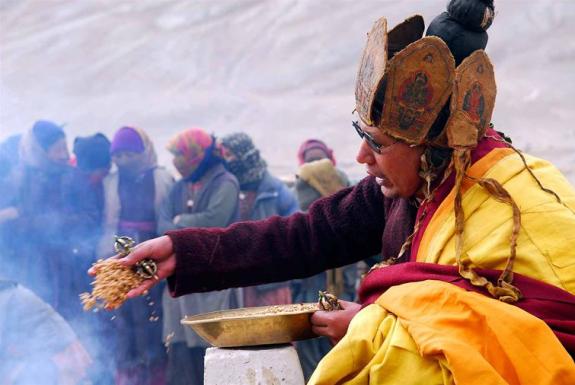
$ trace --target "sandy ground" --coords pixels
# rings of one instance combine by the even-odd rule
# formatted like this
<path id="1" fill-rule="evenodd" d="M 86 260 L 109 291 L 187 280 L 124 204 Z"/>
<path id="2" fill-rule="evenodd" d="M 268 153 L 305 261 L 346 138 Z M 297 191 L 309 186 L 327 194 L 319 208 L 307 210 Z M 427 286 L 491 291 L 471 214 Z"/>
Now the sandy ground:
<path id="1" fill-rule="evenodd" d="M 99 131 L 110 134 L 122 125 L 136 125 L 148 131 L 155 141 L 161 162 L 169 165 L 170 158 L 164 147 L 167 140 L 180 130 L 190 127 L 203 127 L 219 135 L 242 130 L 252 135 L 273 170 L 282 175 L 292 175 L 296 168 L 296 151 L 300 142 L 311 137 L 321 138 L 335 149 L 340 166 L 356 178 L 363 176 L 363 169 L 353 161 L 359 142 L 351 126 L 355 76 L 366 33 L 378 17 L 385 15 L 392 26 L 414 13 L 421 13 L 428 22 L 443 10 L 447 1 L 270 0 L 264 1 L 70 0 L 0 0 L 0 138 L 28 129 L 36 119 L 43 118 L 65 123 L 70 138 Z M 496 1 L 497 13 L 487 50 L 495 66 L 498 83 L 497 102 L 493 120 L 497 128 L 508 133 L 520 148 L 555 162 L 575 184 L 575 72 L 575 0 L 501 1 Z"/>

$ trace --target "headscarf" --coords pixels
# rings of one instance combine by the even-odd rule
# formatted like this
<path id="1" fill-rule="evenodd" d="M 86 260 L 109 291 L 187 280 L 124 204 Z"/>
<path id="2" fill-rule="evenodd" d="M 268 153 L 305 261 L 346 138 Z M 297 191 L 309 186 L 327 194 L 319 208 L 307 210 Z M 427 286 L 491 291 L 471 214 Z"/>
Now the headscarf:
<path id="1" fill-rule="evenodd" d="M 143 140 L 135 129 L 131 127 L 121 127 L 115 134 L 113 140 L 111 144 L 110 152 L 113 154 L 120 152 L 127 152 L 142 153 L 145 149 Z"/>
<path id="2" fill-rule="evenodd" d="M 114 136 L 111 145 L 110 151 L 112 156 L 116 153 L 123 151 L 127 151 L 139 153 L 140 155 L 140 159 L 138 170 L 130 170 L 137 174 L 141 173 L 156 167 L 157 165 L 157 156 L 152 142 L 143 129 L 126 126 L 119 129 Z M 134 149 L 140 150 L 138 151 L 134 151 Z"/>
<path id="3" fill-rule="evenodd" d="M 36 122 L 32 128 L 33 133 L 39 145 L 47 152 L 51 146 L 59 140 L 65 138 L 65 134 L 62 127 L 50 121 L 41 120 Z"/>
<path id="4" fill-rule="evenodd" d="M 65 138 L 65 134 L 62 127 L 48 121 L 39 121 L 21 137 L 19 149 L 19 154 L 22 165 L 48 171 L 57 171 L 63 169 L 63 166 L 51 160 L 48 156 L 48 151 L 51 146 L 59 140 Z"/>
<path id="5" fill-rule="evenodd" d="M 191 182 L 197 182 L 212 166 L 222 162 L 216 147 L 216 139 L 201 128 L 190 128 L 180 133 L 169 142 L 167 149 L 175 156 L 183 156 L 184 162 L 182 169 L 179 169 L 185 179 Z"/>
<path id="6" fill-rule="evenodd" d="M 260 153 L 253 143 L 252 139 L 246 133 L 233 133 L 222 138 L 222 145 L 224 149 L 232 153 L 236 159 L 229 161 L 226 158 L 226 167 L 231 173 L 235 175 L 239 182 L 241 188 L 253 183 L 260 182 L 263 178 L 267 169 L 267 163 L 260 157 Z"/>
<path id="7" fill-rule="evenodd" d="M 323 141 L 315 139 L 309 139 L 301 144 L 298 150 L 298 160 L 301 167 L 305 162 L 305 153 L 312 149 L 319 149 L 323 151 L 328 159 L 330 159 L 334 166 L 336 165 L 336 161 L 332 149 L 327 146 Z"/>

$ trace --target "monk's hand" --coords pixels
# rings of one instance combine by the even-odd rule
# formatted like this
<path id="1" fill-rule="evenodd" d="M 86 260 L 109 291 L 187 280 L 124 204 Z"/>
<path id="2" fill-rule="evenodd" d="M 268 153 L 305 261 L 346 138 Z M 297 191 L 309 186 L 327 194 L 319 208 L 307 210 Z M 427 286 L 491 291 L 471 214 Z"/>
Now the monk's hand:
<path id="1" fill-rule="evenodd" d="M 161 280 L 170 276 L 174 273 L 176 264 L 176 258 L 173 249 L 173 244 L 171 240 L 168 236 L 163 236 L 140 243 L 131 249 L 129 254 L 126 255 L 118 254 L 110 258 L 118 259 L 124 266 L 131 268 L 139 262 L 149 258 L 157 264 L 157 270 L 154 277 L 143 281 L 140 285 L 127 293 L 127 298 L 133 298 L 145 294 L 152 287 Z M 93 276 L 96 274 L 93 267 L 87 272 Z"/>
<path id="2" fill-rule="evenodd" d="M 313 332 L 321 336 L 325 336 L 329 338 L 333 345 L 337 344 L 343 337 L 346 333 L 351 320 L 361 309 L 361 305 L 357 303 L 339 300 L 342 310 L 326 311 L 318 311 L 313 314 L 311 318 L 312 328 Z"/>

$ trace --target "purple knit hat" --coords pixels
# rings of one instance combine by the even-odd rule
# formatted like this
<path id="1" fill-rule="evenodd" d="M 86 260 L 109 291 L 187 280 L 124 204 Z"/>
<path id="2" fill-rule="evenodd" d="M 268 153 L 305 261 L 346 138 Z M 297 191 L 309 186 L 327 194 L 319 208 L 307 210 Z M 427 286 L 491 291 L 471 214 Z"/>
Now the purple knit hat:
<path id="1" fill-rule="evenodd" d="M 113 154 L 120 152 L 131 152 L 140 153 L 144 152 L 145 148 L 144 144 L 138 132 L 134 128 L 125 126 L 119 129 L 114 136 L 111 145 L 110 149 L 110 153 Z"/>

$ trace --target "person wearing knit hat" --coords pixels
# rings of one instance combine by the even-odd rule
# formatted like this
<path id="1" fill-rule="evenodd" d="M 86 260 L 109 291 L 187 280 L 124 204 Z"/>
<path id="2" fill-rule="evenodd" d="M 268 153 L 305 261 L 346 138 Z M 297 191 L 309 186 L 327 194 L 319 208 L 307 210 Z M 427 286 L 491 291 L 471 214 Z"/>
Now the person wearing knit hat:
<path id="1" fill-rule="evenodd" d="M 298 149 L 297 158 L 300 166 L 297 172 L 294 189 L 301 211 L 307 211 L 312 203 L 323 197 L 327 197 L 351 185 L 347 175 L 341 170 L 335 167 L 336 163 L 333 151 L 323 141 L 316 139 L 310 139 L 303 142 Z M 316 301 L 319 291 L 325 290 L 343 300 L 350 301 L 355 300 L 357 275 L 357 264 L 353 263 L 336 269 L 331 269 L 311 277 L 292 281 L 292 297 L 293 303 L 307 303 Z M 330 351 L 332 346 L 328 338 L 323 337 L 302 341 L 297 341 L 296 347 L 306 382 L 310 378 L 320 360 Z"/>
<path id="2" fill-rule="evenodd" d="M 174 183 L 173 177 L 166 169 L 157 165 L 157 159 L 153 144 L 146 132 L 138 127 L 123 126 L 114 133 L 110 148 L 111 159 L 118 169 L 106 176 L 103 181 L 104 193 L 103 234 L 98 245 L 98 257 L 103 258 L 113 255 L 114 236 L 128 236 L 139 243 L 156 236 L 161 203 L 166 199 Z M 166 369 L 166 354 L 162 339 L 162 317 L 161 300 L 163 287 L 159 286 L 151 290 L 145 298 L 141 298 L 118 309 L 116 315 L 114 335 L 117 339 L 114 355 L 117 382 L 127 385 L 146 384 L 164 384 Z M 160 322 L 149 322 L 156 319 Z"/>
<path id="3" fill-rule="evenodd" d="M 327 158 L 332 162 L 335 167 L 336 161 L 332 149 L 327 146 L 323 141 L 315 139 L 309 139 L 302 143 L 299 148 L 297 154 L 300 167 L 305 163 L 309 163 L 318 160 L 322 159 Z"/>
<path id="4" fill-rule="evenodd" d="M 87 137 L 79 137 L 74 140 L 73 151 L 76 157 L 77 167 L 80 169 L 90 171 L 100 169 L 109 169 L 111 165 L 111 160 L 110 151 L 111 143 L 105 135 L 100 133 Z"/>
<path id="5" fill-rule="evenodd" d="M 110 142 L 104 134 L 98 133 L 87 137 L 78 137 L 74 140 L 73 151 L 76 158 L 76 166 L 67 176 L 64 180 L 63 193 L 69 225 L 68 238 L 75 256 L 74 260 L 88 267 L 95 261 L 95 252 L 98 241 L 102 234 L 102 228 L 104 205 L 104 195 L 103 180 L 109 172 L 111 164 L 110 149 Z M 85 282 L 84 277 L 76 276 L 77 281 Z"/>
<path id="6" fill-rule="evenodd" d="M 303 277 L 360 260 L 380 251 L 384 259 L 361 279 L 358 303 L 340 301 L 341 311 L 317 311 L 311 316 L 312 330 L 337 344 L 319 364 L 308 384 L 484 384 L 575 384 L 575 323 L 575 266 L 572 255 L 575 245 L 575 189 L 552 164 L 515 150 L 491 125 L 496 93 L 495 70 L 486 52 L 487 30 L 495 16 L 493 0 L 449 0 L 447 11 L 432 21 L 424 37 L 425 20 L 417 14 L 388 31 L 385 17 L 377 20 L 368 35 L 358 70 L 355 91 L 357 120 L 351 125 L 361 140 L 356 160 L 366 167 L 368 176 L 356 185 L 313 203 L 306 214 L 238 224 L 224 230 L 188 229 L 170 232 L 143 245 L 123 260 L 128 266 L 144 258 L 154 258 L 171 286 L 173 295 Z M 147 281 L 130 293 L 133 297 L 154 284 Z"/>
<path id="7" fill-rule="evenodd" d="M 91 291 L 90 280 L 84 273 L 97 259 L 96 249 L 102 233 L 104 202 L 103 179 L 108 173 L 111 165 L 110 142 L 105 135 L 98 133 L 90 136 L 75 138 L 73 148 L 76 164 L 63 180 L 62 194 L 64 203 L 64 215 L 66 219 L 66 236 L 67 252 L 60 274 L 66 277 L 67 284 L 61 286 L 58 293 L 59 301 L 59 314 L 69 321 L 82 341 L 92 341 L 87 345 L 92 359 L 90 374 L 99 379 L 111 379 L 109 347 L 107 337 L 102 337 L 102 332 L 108 323 L 108 319 L 85 312 L 77 303 L 78 293 Z"/>
<path id="8" fill-rule="evenodd" d="M 297 174 L 295 189 L 296 194 L 301 209 L 305 211 L 309 208 L 310 204 L 321 197 L 328 196 L 350 185 L 349 179 L 345 173 L 339 169 L 335 167 L 336 163 L 333 151 L 322 141 L 315 139 L 309 139 L 302 143 L 299 148 L 297 156 L 300 167 Z"/>
<path id="9" fill-rule="evenodd" d="M 250 136 L 242 132 L 230 134 L 222 138 L 222 153 L 229 171 L 236 176 L 240 184 L 240 220 L 244 221 L 264 219 L 274 215 L 287 216 L 299 210 L 299 206 L 295 196 L 282 181 L 270 174 L 267 168 L 267 164 L 254 144 Z M 292 299 L 289 281 L 263 285 L 244 287 L 244 306 L 261 306 L 291 303 Z"/>
<path id="10" fill-rule="evenodd" d="M 173 163 L 181 177 L 173 187 L 161 206 L 158 221 L 158 233 L 188 227 L 225 227 L 238 220 L 239 198 L 239 184 L 235 177 L 225 169 L 221 155 L 221 150 L 216 138 L 200 128 L 190 128 L 179 133 L 168 143 L 167 149 L 173 156 Z M 214 311 L 225 310 L 241 305 L 242 294 L 240 289 L 232 289 L 203 293 L 190 294 L 176 299 L 170 297 L 167 287 L 162 297 L 164 342 L 168 348 L 167 385 L 190 385 L 203 383 L 203 365 L 205 352 L 208 345 L 193 331 L 179 323 L 185 316 Z"/>
<path id="11" fill-rule="evenodd" d="M 76 166 L 65 181 L 64 194 L 69 218 L 74 222 L 69 234 L 72 243 L 76 243 L 75 251 L 85 257 L 84 262 L 90 264 L 94 262 L 96 246 L 102 231 L 104 204 L 104 197 L 103 180 L 109 172 L 111 165 L 110 142 L 104 134 L 98 133 L 93 135 L 84 137 L 78 137 L 74 140 L 73 151 L 76 161 Z"/>
<path id="12" fill-rule="evenodd" d="M 224 152 L 224 158 L 226 161 L 226 166 L 237 178 L 243 191 L 253 185 L 258 185 L 264 177 L 267 171 L 267 163 L 261 158 L 259 150 L 255 146 L 251 138 L 246 133 L 234 133 L 224 137 L 221 142 Z"/>

